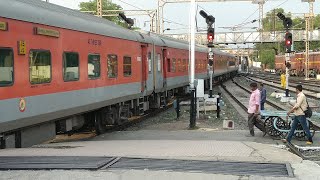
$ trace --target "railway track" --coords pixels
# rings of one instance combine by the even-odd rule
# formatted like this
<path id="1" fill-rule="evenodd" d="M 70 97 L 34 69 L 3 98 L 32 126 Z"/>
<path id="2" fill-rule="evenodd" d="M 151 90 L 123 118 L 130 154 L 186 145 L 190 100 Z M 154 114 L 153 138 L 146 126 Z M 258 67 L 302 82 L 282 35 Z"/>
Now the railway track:
<path id="1" fill-rule="evenodd" d="M 303 159 L 304 160 L 308 160 L 313 161 L 319 164 L 320 162 L 320 147 L 312 147 L 314 146 L 308 147 L 301 147 L 290 143 L 286 143 L 286 145 L 290 150 L 293 153 L 297 155 Z"/>
<path id="2" fill-rule="evenodd" d="M 320 93 L 320 91 L 318 90 L 312 89 L 309 87 L 319 88 L 320 86 L 320 85 L 307 83 L 300 81 L 290 80 L 289 83 L 289 87 L 296 88 L 294 87 L 298 84 L 302 84 L 305 85 L 304 88 L 304 90 L 314 93 Z M 259 76 L 255 75 L 249 75 L 255 78 L 261 79 L 266 81 L 275 83 L 280 84 L 282 83 L 280 83 L 278 78 L 268 77 Z M 310 86 L 308 87 L 305 86 Z M 249 78 L 248 76 L 247 78 Z M 293 84 L 295 85 L 292 85 Z"/>
<path id="3" fill-rule="evenodd" d="M 286 110 L 284 109 L 278 105 L 272 102 L 273 101 L 266 100 L 266 103 L 274 108 L 278 110 Z M 242 86 L 236 82 L 232 79 L 232 81 L 235 85 L 239 87 L 248 93 L 251 94 L 251 91 L 248 89 Z"/>
<path id="4" fill-rule="evenodd" d="M 290 76 L 290 83 L 291 81 L 294 82 L 299 82 L 304 83 L 317 85 L 320 81 L 320 80 L 314 79 L 305 80 L 305 79 L 300 77 L 294 76 Z M 256 74 L 256 75 L 268 77 L 272 78 L 276 78 L 279 79 L 280 77 L 280 75 L 272 74 L 262 72 L 258 72 L 254 74 Z"/>
<path id="5" fill-rule="evenodd" d="M 319 80 L 312 79 L 308 80 L 307 80 L 293 76 L 290 76 L 289 81 L 290 83 L 294 83 L 307 85 L 313 87 L 320 87 Z M 256 73 L 258 74 L 253 74 L 254 76 L 259 77 L 264 77 L 270 79 L 270 80 L 279 81 L 280 79 L 279 75 L 270 74 L 264 73 Z"/>
<path id="6" fill-rule="evenodd" d="M 277 86 L 272 84 L 273 83 L 275 82 L 271 81 L 270 81 L 262 79 L 262 80 L 267 81 L 272 83 L 266 84 L 267 85 L 276 89 L 283 90 L 283 89 Z M 310 93 L 305 93 L 305 96 L 309 98 L 317 100 L 316 97 L 316 96 L 308 94 Z M 250 80 L 256 82 L 261 83 L 263 82 L 255 79 L 254 79 L 251 77 L 246 76 L 245 78 L 249 79 Z M 295 91 L 290 89 L 289 87 L 289 92 L 294 93 L 295 93 Z M 304 88 L 307 92 L 309 90 L 305 88 Z M 279 84 L 281 83 L 276 83 Z"/>

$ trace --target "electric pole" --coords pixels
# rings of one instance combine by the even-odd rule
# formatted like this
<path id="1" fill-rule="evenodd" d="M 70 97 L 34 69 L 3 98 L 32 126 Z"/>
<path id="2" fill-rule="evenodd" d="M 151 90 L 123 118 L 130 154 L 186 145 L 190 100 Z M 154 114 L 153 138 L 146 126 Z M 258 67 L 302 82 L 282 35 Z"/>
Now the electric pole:
<path id="1" fill-rule="evenodd" d="M 102 0 L 97 0 L 97 15 L 98 17 L 102 17 Z"/>
<path id="2" fill-rule="evenodd" d="M 306 14 L 305 16 L 306 28 L 306 32 L 305 49 L 305 80 L 309 80 L 309 44 L 310 46 L 309 41 L 310 24 L 310 18 L 311 18 L 309 14 Z"/>
<path id="3" fill-rule="evenodd" d="M 309 55 L 310 41 L 309 43 L 310 38 L 309 33 L 313 31 L 314 27 L 314 4 L 315 0 L 302 0 L 302 2 L 308 2 L 309 4 L 309 14 L 305 14 L 306 29 L 306 33 L 305 48 L 306 46 L 305 53 L 305 79 L 308 80 L 309 80 Z"/>
<path id="4" fill-rule="evenodd" d="M 196 126 L 196 94 L 195 75 L 195 31 L 196 23 L 195 25 L 196 8 L 196 4 L 195 0 L 190 0 L 191 4 L 190 5 L 190 38 L 191 36 L 190 43 L 190 88 L 191 97 L 190 112 L 190 126 L 189 124 L 190 129 L 194 129 Z"/>

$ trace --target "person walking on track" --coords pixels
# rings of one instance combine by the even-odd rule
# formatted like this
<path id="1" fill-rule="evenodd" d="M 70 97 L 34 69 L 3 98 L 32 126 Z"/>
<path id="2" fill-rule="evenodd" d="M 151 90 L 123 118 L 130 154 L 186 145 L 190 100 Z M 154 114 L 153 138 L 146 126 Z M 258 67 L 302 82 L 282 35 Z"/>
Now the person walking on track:
<path id="1" fill-rule="evenodd" d="M 307 108 L 308 106 L 306 97 L 302 91 L 302 85 L 297 85 L 296 87 L 297 99 L 296 103 L 291 110 L 287 112 L 287 120 L 289 116 L 292 112 L 294 115 L 294 116 L 292 124 L 291 129 L 286 139 L 282 139 L 282 141 L 286 143 L 286 142 L 291 143 L 291 140 L 294 133 L 299 123 L 301 124 L 308 138 L 308 140 L 305 144 L 309 145 L 313 144 L 313 142 L 311 134 L 308 126 L 307 125 L 307 120 L 304 111 L 308 109 Z"/>
<path id="2" fill-rule="evenodd" d="M 267 95 L 265 87 L 264 89 L 264 84 L 262 83 L 260 83 L 260 91 L 261 95 L 260 104 L 260 110 L 264 110 L 264 105 L 266 101 L 266 97 Z"/>
<path id="3" fill-rule="evenodd" d="M 180 115 L 180 106 L 179 102 L 180 104 L 179 99 L 180 98 L 176 97 L 173 103 L 175 111 L 176 111 L 177 118 L 175 119 L 179 119 Z"/>
<path id="4" fill-rule="evenodd" d="M 255 126 L 263 132 L 265 132 L 265 130 L 264 123 L 258 117 L 260 110 L 260 92 L 257 86 L 257 83 L 254 82 L 250 84 L 250 86 L 252 91 L 249 102 L 248 113 L 248 124 L 250 133 L 253 137 L 255 135 L 254 132 L 254 126 Z M 265 133 L 264 134 L 265 136 Z"/>

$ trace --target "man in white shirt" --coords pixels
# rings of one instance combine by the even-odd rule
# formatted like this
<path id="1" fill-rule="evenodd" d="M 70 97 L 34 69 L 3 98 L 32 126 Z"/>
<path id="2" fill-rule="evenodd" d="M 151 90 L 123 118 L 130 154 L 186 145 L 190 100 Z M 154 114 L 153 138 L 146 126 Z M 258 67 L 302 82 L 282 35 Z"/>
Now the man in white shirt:
<path id="1" fill-rule="evenodd" d="M 307 110 L 308 105 L 307 103 L 306 96 L 303 94 L 302 89 L 302 85 L 297 85 L 296 88 L 297 97 L 297 101 L 295 105 L 293 107 L 287 114 L 287 118 L 292 113 L 294 114 L 293 123 L 292 121 L 291 129 L 286 139 L 284 139 L 281 141 L 291 143 L 291 140 L 295 130 L 296 130 L 298 123 L 300 122 L 308 138 L 308 140 L 305 144 L 309 145 L 313 144 L 313 142 L 311 134 L 309 129 L 307 125 L 307 122 L 306 117 L 304 111 Z"/>

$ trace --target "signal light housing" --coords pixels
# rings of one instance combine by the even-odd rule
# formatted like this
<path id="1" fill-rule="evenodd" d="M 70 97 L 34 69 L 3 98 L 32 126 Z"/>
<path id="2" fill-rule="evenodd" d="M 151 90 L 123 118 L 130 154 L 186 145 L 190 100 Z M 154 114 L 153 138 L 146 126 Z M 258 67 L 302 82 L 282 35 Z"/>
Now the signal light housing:
<path id="1" fill-rule="evenodd" d="M 280 19 L 284 21 L 286 19 L 285 15 L 284 15 L 280 12 L 278 12 L 277 15 Z"/>
<path id="2" fill-rule="evenodd" d="M 292 41 L 292 33 L 287 32 L 285 35 L 285 45 L 286 51 L 287 53 L 291 53 Z"/>
<path id="3" fill-rule="evenodd" d="M 289 62 L 285 62 L 285 66 L 289 69 L 291 68 L 291 63 Z"/>
<path id="4" fill-rule="evenodd" d="M 208 61 L 209 66 L 213 66 L 213 59 L 209 59 L 209 63 Z"/>
<path id="5" fill-rule="evenodd" d="M 212 15 L 208 15 L 207 13 L 202 10 L 199 12 L 202 17 L 206 19 L 206 23 L 210 26 L 214 23 L 215 23 L 215 19 Z"/>
<path id="6" fill-rule="evenodd" d="M 214 28 L 210 27 L 208 28 L 207 37 L 208 43 L 208 47 L 213 47 L 214 33 Z"/>
<path id="7" fill-rule="evenodd" d="M 214 36 L 212 33 L 208 33 L 208 42 L 211 43 L 213 42 Z"/>
<path id="8" fill-rule="evenodd" d="M 124 13 L 119 13 L 119 16 L 128 24 L 129 28 L 130 29 L 134 24 L 134 20 L 130 18 L 127 18 Z"/>

